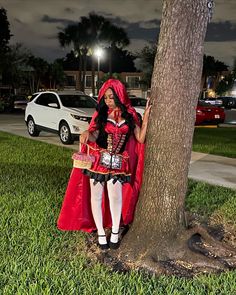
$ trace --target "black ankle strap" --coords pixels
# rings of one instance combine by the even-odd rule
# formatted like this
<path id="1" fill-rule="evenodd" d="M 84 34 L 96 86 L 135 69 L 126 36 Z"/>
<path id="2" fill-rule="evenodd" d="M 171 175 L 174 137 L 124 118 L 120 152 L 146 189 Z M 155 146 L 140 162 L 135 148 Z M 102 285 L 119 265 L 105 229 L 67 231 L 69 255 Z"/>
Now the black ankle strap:
<path id="1" fill-rule="evenodd" d="M 116 235 L 120 233 L 119 232 L 117 233 L 112 232 L 112 234 Z"/>
<path id="2" fill-rule="evenodd" d="M 106 235 L 98 235 L 98 237 L 106 237 Z"/>

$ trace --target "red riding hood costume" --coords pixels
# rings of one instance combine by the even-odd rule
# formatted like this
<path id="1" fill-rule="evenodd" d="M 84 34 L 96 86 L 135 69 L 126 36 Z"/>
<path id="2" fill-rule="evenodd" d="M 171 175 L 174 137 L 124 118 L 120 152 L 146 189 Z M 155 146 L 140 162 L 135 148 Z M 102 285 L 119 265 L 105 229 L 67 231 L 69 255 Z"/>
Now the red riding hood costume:
<path id="1" fill-rule="evenodd" d="M 134 216 L 134 212 L 141 186 L 144 160 L 144 145 L 137 142 L 133 134 L 129 134 L 129 127 L 125 120 L 118 123 L 108 118 L 104 129 L 107 136 L 105 144 L 100 144 L 98 139 L 94 142 L 88 142 L 90 148 L 90 154 L 94 156 L 95 160 L 90 169 L 85 169 L 73 168 L 71 174 L 57 225 L 60 230 L 81 230 L 90 232 L 96 229 L 92 214 L 91 208 L 90 183 L 90 178 L 97 182 L 105 182 L 111 179 L 115 182 L 118 180 L 122 183 L 122 224 L 128 224 L 132 222 Z M 136 110 L 132 107 L 125 88 L 123 84 L 117 80 L 111 79 L 104 83 L 99 92 L 98 99 L 98 103 L 103 98 L 105 93 L 108 88 L 112 89 L 118 97 L 121 103 L 125 105 L 128 113 L 131 114 L 136 125 L 140 125 Z M 103 196 L 103 221 L 104 227 L 111 227 L 111 219 L 106 187 L 105 185 Z M 97 110 L 93 116 L 88 130 L 92 133 L 97 130 L 95 119 L 98 115 Z M 112 160 L 105 158 L 110 156 Z"/>

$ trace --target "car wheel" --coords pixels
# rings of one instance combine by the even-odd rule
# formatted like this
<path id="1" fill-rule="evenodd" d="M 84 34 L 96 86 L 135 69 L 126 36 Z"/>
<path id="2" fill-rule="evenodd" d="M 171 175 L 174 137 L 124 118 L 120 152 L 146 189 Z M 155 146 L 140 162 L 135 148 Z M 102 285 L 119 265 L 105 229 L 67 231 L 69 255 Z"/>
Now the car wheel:
<path id="1" fill-rule="evenodd" d="M 59 130 L 59 135 L 60 139 L 63 144 L 72 144 L 74 141 L 71 134 L 70 129 L 67 123 L 66 122 L 62 122 L 60 125 Z"/>
<path id="2" fill-rule="evenodd" d="M 35 137 L 39 136 L 40 131 L 38 130 L 32 117 L 29 117 L 27 121 L 27 129 L 30 136 Z"/>

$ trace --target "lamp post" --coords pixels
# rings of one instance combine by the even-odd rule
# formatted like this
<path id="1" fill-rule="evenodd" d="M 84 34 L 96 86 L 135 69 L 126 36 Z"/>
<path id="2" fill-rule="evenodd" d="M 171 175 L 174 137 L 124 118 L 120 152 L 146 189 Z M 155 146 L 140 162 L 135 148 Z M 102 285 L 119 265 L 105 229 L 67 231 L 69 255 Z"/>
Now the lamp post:
<path id="1" fill-rule="evenodd" d="M 103 53 L 101 48 L 97 48 L 94 53 L 97 58 L 97 95 L 99 91 L 100 81 L 99 73 L 100 71 L 100 59 L 102 55 L 102 53 Z"/>

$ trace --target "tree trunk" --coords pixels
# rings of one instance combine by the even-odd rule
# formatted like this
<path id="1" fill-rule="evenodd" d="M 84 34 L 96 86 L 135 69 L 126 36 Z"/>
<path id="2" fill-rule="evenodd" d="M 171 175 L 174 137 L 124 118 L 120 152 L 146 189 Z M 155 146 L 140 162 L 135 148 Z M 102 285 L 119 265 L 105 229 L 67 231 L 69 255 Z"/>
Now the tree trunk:
<path id="1" fill-rule="evenodd" d="M 92 60 L 92 94 L 95 95 L 95 65 L 93 57 L 91 60 Z"/>
<path id="2" fill-rule="evenodd" d="M 108 55 L 109 67 L 109 77 L 112 77 L 113 72 L 111 71 L 113 71 L 112 68 L 112 57 L 113 49 L 114 45 L 112 43 L 111 46 L 108 51 Z"/>
<path id="3" fill-rule="evenodd" d="M 82 73 L 81 75 L 82 71 L 82 56 L 80 52 L 79 54 L 79 62 L 78 77 L 78 83 L 79 81 L 78 85 L 78 87 L 79 85 L 78 90 L 83 91 L 82 88 Z"/>
<path id="4" fill-rule="evenodd" d="M 147 134 L 145 164 L 143 184 L 132 227 L 122 242 L 119 252 L 121 256 L 125 255 L 126 259 L 144 259 L 148 256 L 152 261 L 175 257 L 178 246 L 178 239 L 185 230 L 184 204 L 187 187 L 187 179 L 191 154 L 192 140 L 194 128 L 197 101 L 200 90 L 203 54 L 203 46 L 207 25 L 207 0 L 194 1 L 176 0 L 165 0 L 163 4 L 163 11 L 160 35 L 152 79 L 151 93 L 152 107 Z"/>
<path id="5" fill-rule="evenodd" d="M 82 79 L 82 91 L 86 90 L 85 89 L 85 77 L 87 69 L 87 53 L 84 53 L 83 56 L 83 64 Z"/>
<path id="6" fill-rule="evenodd" d="M 38 92 L 39 90 L 40 85 L 41 81 L 40 76 L 37 81 L 36 91 Z"/>

